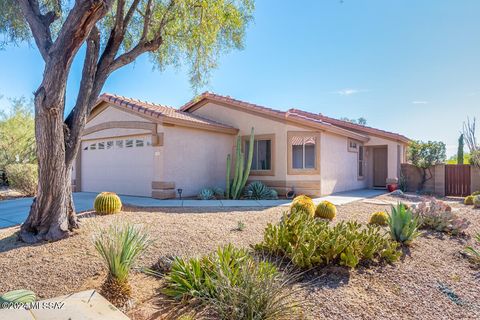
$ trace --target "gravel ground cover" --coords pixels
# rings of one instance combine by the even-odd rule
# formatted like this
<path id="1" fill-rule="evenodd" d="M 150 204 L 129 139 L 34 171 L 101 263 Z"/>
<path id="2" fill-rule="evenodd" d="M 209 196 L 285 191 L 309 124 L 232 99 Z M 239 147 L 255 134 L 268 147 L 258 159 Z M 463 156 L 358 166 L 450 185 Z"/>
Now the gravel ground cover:
<path id="1" fill-rule="evenodd" d="M 71 237 L 58 242 L 29 246 L 15 240 L 18 227 L 0 230 L 0 287 L 2 291 L 24 288 L 35 291 L 39 298 L 49 298 L 91 288 L 99 288 L 105 276 L 105 270 L 91 243 L 92 236 L 98 228 L 126 221 L 146 225 L 155 242 L 138 262 L 138 267 L 151 266 L 161 257 L 178 255 L 188 257 L 210 253 L 220 245 L 230 243 L 240 247 L 247 247 L 261 241 L 265 226 L 280 219 L 284 208 L 244 208 L 227 211 L 223 208 L 184 208 L 160 209 L 131 209 L 114 216 L 99 216 L 89 213 L 82 214 L 82 228 Z M 464 206 L 452 199 L 453 209 L 471 221 L 466 237 L 456 238 L 433 232 L 424 232 L 405 253 L 402 260 L 393 265 L 365 266 L 352 271 L 339 267 L 330 267 L 311 271 L 305 278 L 303 291 L 308 304 L 305 316 L 310 319 L 480 319 L 480 270 L 474 268 L 461 253 L 466 245 L 473 243 L 469 237 L 480 230 L 480 211 Z M 157 294 L 162 281 L 134 271 L 131 281 L 135 303 L 128 315 L 133 319 L 163 319 L 166 301 Z M 372 212 L 387 209 L 399 199 L 389 196 L 380 196 L 372 200 L 355 202 L 338 207 L 337 221 L 353 219 L 365 223 Z M 236 230 L 239 221 L 243 221 L 246 227 L 243 231 Z"/>

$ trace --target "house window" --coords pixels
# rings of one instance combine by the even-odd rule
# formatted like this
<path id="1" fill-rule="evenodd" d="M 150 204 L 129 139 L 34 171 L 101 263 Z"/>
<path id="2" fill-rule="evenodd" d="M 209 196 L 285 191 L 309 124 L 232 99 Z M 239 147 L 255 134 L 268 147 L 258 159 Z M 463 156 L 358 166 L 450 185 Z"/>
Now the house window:
<path id="1" fill-rule="evenodd" d="M 251 175 L 274 175 L 274 144 L 275 138 L 273 134 L 266 134 L 264 135 L 255 135 L 254 140 L 253 153 L 251 167 Z M 243 144 L 245 155 L 245 162 L 247 162 L 248 152 L 249 148 L 250 136 L 243 136 Z"/>
<path id="2" fill-rule="evenodd" d="M 348 151 L 353 152 L 358 152 L 359 146 L 360 145 L 357 141 L 350 139 L 346 140 L 348 141 Z"/>
<path id="3" fill-rule="evenodd" d="M 288 174 L 319 174 L 319 148 L 320 134 L 313 132 L 288 132 Z"/>
<path id="4" fill-rule="evenodd" d="M 127 140 L 126 139 L 125 146 L 127 148 L 129 148 L 133 147 L 133 140 L 129 140 L 131 139 Z"/>
<path id="5" fill-rule="evenodd" d="M 365 169 L 364 162 L 364 147 L 361 145 L 359 145 L 358 148 L 358 178 L 360 179 L 364 178 L 364 167 Z"/>
<path id="6" fill-rule="evenodd" d="M 99 150 L 102 149 L 102 150 L 105 149 L 105 143 L 103 142 L 99 142 L 98 144 L 98 148 Z"/>
<path id="7" fill-rule="evenodd" d="M 144 145 L 144 141 L 142 140 L 136 140 L 136 147 L 143 147 Z"/>
<path id="8" fill-rule="evenodd" d="M 106 144 L 106 149 L 110 149 L 113 148 L 113 141 L 107 141 Z"/>
<path id="9" fill-rule="evenodd" d="M 116 147 L 119 148 L 123 148 L 123 142 L 125 141 L 121 140 L 117 140 L 119 141 L 116 141 Z"/>

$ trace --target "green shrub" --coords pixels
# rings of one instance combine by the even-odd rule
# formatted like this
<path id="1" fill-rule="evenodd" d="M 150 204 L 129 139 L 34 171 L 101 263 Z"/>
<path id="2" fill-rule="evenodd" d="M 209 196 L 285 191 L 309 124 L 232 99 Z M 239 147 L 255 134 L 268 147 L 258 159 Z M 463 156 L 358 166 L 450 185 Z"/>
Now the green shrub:
<path id="1" fill-rule="evenodd" d="M 27 304 L 35 302 L 36 298 L 35 293 L 29 290 L 19 289 L 21 290 L 18 290 L 10 291 L 0 296 L 0 310 L 2 307 L 2 303 L 3 305 L 14 304 Z"/>
<path id="2" fill-rule="evenodd" d="M 476 191 L 471 194 L 473 196 L 479 196 L 480 194 L 480 190 L 478 191 Z"/>
<path id="3" fill-rule="evenodd" d="M 295 197 L 292 202 L 290 207 L 291 211 L 300 211 L 308 213 L 310 216 L 314 217 L 316 208 L 314 203 L 312 199 L 309 197 L 304 195 L 300 195 L 300 196 Z"/>
<path id="4" fill-rule="evenodd" d="M 419 234 L 418 230 L 420 225 L 418 217 L 414 216 L 412 212 L 408 207 L 401 203 L 398 203 L 397 206 L 392 206 L 391 213 L 388 220 L 388 224 L 390 229 L 391 236 L 394 240 L 404 244 L 409 245 Z"/>
<path id="5" fill-rule="evenodd" d="M 278 195 L 276 191 L 268 187 L 263 183 L 260 181 L 252 181 L 245 189 L 244 196 L 249 198 L 258 200 L 273 199 L 277 199 Z"/>
<path id="6" fill-rule="evenodd" d="M 388 215 L 387 213 L 383 211 L 378 211 L 380 212 L 375 212 L 371 214 L 369 221 L 369 224 L 375 225 L 386 226 L 388 223 Z"/>
<path id="7" fill-rule="evenodd" d="M 128 282 L 129 273 L 135 261 L 140 255 L 151 243 L 149 236 L 143 228 L 128 224 L 123 225 L 119 222 L 115 222 L 105 229 L 98 230 L 94 237 L 93 241 L 96 249 L 106 265 L 108 269 L 107 279 L 102 286 L 102 294 L 111 302 L 120 308 L 129 298 L 131 294 L 131 288 Z"/>
<path id="8" fill-rule="evenodd" d="M 465 196 L 464 203 L 466 205 L 473 205 L 474 203 L 474 197 L 476 196 L 471 195 L 466 197 Z"/>
<path id="9" fill-rule="evenodd" d="M 263 242 L 255 246 L 255 249 L 288 258 L 296 266 L 303 268 L 332 264 L 336 264 L 354 267 L 363 261 L 376 261 L 385 260 L 391 262 L 397 260 L 400 254 L 397 250 L 397 244 L 381 233 L 378 227 L 369 225 L 365 227 L 356 222 L 341 222 L 334 226 L 329 226 L 328 222 L 317 219 L 303 212 L 292 210 L 291 214 L 284 214 L 282 221 L 277 225 L 269 224 L 265 230 Z"/>
<path id="10" fill-rule="evenodd" d="M 201 200 L 210 200 L 215 199 L 215 193 L 213 189 L 209 188 L 204 188 L 198 193 L 197 198 Z"/>
<path id="11" fill-rule="evenodd" d="M 337 210 L 334 204 L 328 201 L 321 201 L 316 208 L 315 213 L 315 217 L 325 219 L 332 220 L 336 217 Z"/>
<path id="12" fill-rule="evenodd" d="M 34 196 L 36 193 L 38 185 L 38 166 L 35 164 L 12 164 L 6 166 L 5 170 L 10 187 L 28 196 Z"/>
<path id="13" fill-rule="evenodd" d="M 473 203 L 475 209 L 476 209 L 480 208 L 480 195 L 476 195 L 478 196 L 475 196 Z"/>
<path id="14" fill-rule="evenodd" d="M 411 207 L 413 215 L 419 219 L 420 228 L 425 229 L 429 229 L 454 235 L 462 234 L 469 225 L 470 223 L 466 218 L 461 218 L 455 213 L 451 211 L 451 207 L 443 201 L 433 199 L 429 201 L 424 201 Z"/>
<path id="15" fill-rule="evenodd" d="M 121 199 L 115 193 L 111 192 L 103 192 L 98 194 L 94 201 L 94 208 L 97 213 L 102 214 L 112 214 L 120 212 L 122 205 Z"/>
<path id="16" fill-rule="evenodd" d="M 465 250 L 476 262 L 480 262 L 480 249 L 478 249 L 478 250 L 471 246 L 468 246 Z M 475 240 L 480 244 L 480 233 L 479 233 L 475 236 Z"/>
<path id="17" fill-rule="evenodd" d="M 199 298 L 213 307 L 220 319 L 290 319 L 295 318 L 296 307 L 302 304 L 294 294 L 297 290 L 286 288 L 290 283 L 284 273 L 278 271 L 276 267 L 267 261 L 257 261 L 244 249 L 238 249 L 230 245 L 218 248 L 216 252 L 207 256 L 185 260 L 181 258 L 175 258 L 170 273 L 165 277 L 166 287 L 163 292 L 174 299 Z"/>

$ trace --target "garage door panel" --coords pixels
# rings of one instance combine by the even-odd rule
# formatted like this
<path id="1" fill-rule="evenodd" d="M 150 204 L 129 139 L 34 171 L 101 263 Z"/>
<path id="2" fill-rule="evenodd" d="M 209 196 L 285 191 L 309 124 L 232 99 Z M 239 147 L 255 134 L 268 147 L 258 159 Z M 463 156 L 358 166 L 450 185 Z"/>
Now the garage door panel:
<path id="1" fill-rule="evenodd" d="M 106 140 L 95 140 L 82 143 L 82 191 L 93 192 L 111 191 L 119 194 L 145 196 L 151 196 L 151 185 L 153 169 L 153 149 L 148 137 L 139 136 L 126 139 Z"/>

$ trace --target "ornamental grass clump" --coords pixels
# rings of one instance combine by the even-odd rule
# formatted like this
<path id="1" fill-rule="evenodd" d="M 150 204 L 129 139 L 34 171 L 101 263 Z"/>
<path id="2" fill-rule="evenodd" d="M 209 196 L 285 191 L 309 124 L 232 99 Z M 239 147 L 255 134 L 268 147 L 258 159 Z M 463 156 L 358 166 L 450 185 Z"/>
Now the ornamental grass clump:
<path id="1" fill-rule="evenodd" d="M 480 249 L 477 249 L 471 246 L 468 246 L 465 250 L 467 254 L 469 254 L 473 261 L 479 263 L 480 263 Z M 476 242 L 479 244 L 480 244 L 480 233 L 478 233 L 475 237 Z"/>
<path id="2" fill-rule="evenodd" d="M 290 209 L 292 212 L 295 211 L 299 211 L 304 212 L 313 217 L 315 216 L 315 212 L 316 208 L 314 203 L 312 199 L 309 197 L 305 195 L 301 195 L 294 198 L 291 204 Z"/>
<path id="3" fill-rule="evenodd" d="M 176 258 L 173 263 L 171 271 L 165 277 L 166 287 L 163 292 L 167 295 L 178 300 L 196 298 L 210 306 L 216 314 L 215 318 L 236 320 L 251 319 L 266 319 L 270 320 L 279 319 L 293 319 L 297 318 L 299 310 L 303 303 L 298 294 L 298 289 L 289 288 L 295 277 L 280 271 L 271 263 L 265 260 L 257 260 L 244 249 L 238 249 L 231 245 L 218 248 L 215 253 L 199 258 L 188 259 Z"/>
<path id="4" fill-rule="evenodd" d="M 295 266 L 306 269 L 318 266 L 333 264 L 341 265 L 353 268 L 362 262 L 381 261 L 393 262 L 399 258 L 400 253 L 397 249 L 398 244 L 390 239 L 375 226 L 370 225 L 364 226 L 354 221 L 339 223 L 330 227 L 329 222 L 315 218 L 301 211 L 292 210 L 289 214 L 285 213 L 279 225 L 269 224 L 265 230 L 263 241 L 255 246 L 257 250 L 289 259 Z"/>
<path id="5" fill-rule="evenodd" d="M 420 234 L 418 230 L 420 226 L 419 218 L 413 214 L 411 210 L 406 208 L 408 207 L 403 204 L 399 202 L 396 206 L 392 206 L 391 213 L 388 219 L 388 223 L 390 230 L 390 234 L 392 239 L 403 244 L 408 245 Z"/>
<path id="6" fill-rule="evenodd" d="M 106 279 L 102 286 L 101 291 L 102 295 L 117 307 L 122 307 L 129 299 L 131 295 L 131 287 L 128 281 L 129 273 L 136 260 L 141 254 L 151 243 L 149 236 L 143 228 L 129 224 L 120 224 L 120 222 L 115 222 L 107 228 L 99 230 L 95 235 L 93 241 L 96 249 L 106 265 L 108 269 L 108 274 Z"/>

